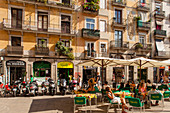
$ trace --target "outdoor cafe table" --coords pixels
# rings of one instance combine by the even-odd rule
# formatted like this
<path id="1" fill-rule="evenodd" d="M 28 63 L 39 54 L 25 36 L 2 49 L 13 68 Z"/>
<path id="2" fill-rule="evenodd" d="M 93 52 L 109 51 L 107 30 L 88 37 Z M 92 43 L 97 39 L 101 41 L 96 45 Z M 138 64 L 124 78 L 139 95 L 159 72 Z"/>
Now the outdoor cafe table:
<path id="1" fill-rule="evenodd" d="M 95 98 L 95 103 L 97 106 L 97 95 L 96 94 L 84 93 L 82 94 L 77 94 L 76 97 L 86 97 L 87 100 L 89 100 L 90 110 L 91 113 L 91 99 L 94 98 Z"/>
<path id="2" fill-rule="evenodd" d="M 115 96 L 119 96 L 120 97 L 121 96 L 123 92 L 115 92 L 114 94 Z M 125 96 L 133 96 L 133 93 L 125 92 L 125 94 L 124 92 Z"/>

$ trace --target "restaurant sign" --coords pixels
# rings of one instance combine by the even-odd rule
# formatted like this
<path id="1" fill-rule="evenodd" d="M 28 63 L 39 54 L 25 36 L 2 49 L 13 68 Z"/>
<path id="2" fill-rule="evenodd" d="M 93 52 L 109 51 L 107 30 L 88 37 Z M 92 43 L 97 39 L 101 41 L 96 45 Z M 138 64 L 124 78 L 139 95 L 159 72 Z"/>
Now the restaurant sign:
<path id="1" fill-rule="evenodd" d="M 10 60 L 6 62 L 6 65 L 9 66 L 25 66 L 27 64 L 23 61 L 19 60 Z"/>

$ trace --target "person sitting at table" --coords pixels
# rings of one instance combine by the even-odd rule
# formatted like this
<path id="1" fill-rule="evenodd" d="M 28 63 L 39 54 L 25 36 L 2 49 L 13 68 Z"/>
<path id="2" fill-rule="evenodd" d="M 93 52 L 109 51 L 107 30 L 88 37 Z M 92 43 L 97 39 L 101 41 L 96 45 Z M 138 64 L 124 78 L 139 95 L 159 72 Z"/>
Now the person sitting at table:
<path id="1" fill-rule="evenodd" d="M 124 92 L 121 98 L 119 97 L 115 97 L 113 93 L 112 92 L 110 87 L 106 87 L 106 93 L 109 99 L 112 99 L 110 100 L 114 103 L 120 103 L 118 104 L 122 103 L 122 113 L 128 113 L 124 111 L 124 109 L 128 109 L 128 108 L 125 101 L 125 96 Z"/>
<path id="2" fill-rule="evenodd" d="M 103 87 L 104 90 L 106 90 L 106 87 L 111 87 L 109 86 L 107 81 L 105 81 L 105 83 Z"/>
<path id="3" fill-rule="evenodd" d="M 146 85 L 147 86 L 152 86 L 152 84 L 150 80 L 148 78 Z"/>
<path id="4" fill-rule="evenodd" d="M 148 96 L 150 99 L 151 94 L 161 94 L 163 96 L 161 92 L 158 90 L 156 90 L 156 85 L 152 85 L 152 89 L 153 90 L 149 91 Z M 160 105 L 158 103 L 160 102 L 158 101 L 156 101 L 155 105 Z M 151 100 L 151 103 L 152 107 L 154 104 L 152 102 Z"/>
<path id="5" fill-rule="evenodd" d="M 130 81 L 128 81 L 125 87 L 130 87 Z"/>
<path id="6" fill-rule="evenodd" d="M 132 92 L 135 92 L 135 86 L 136 86 L 134 81 L 132 81 L 132 83 L 130 85 L 131 89 L 132 87 Z"/>
<path id="7" fill-rule="evenodd" d="M 95 91 L 95 85 L 96 83 L 94 78 L 90 78 L 88 82 L 89 86 L 86 90 L 84 88 L 83 91 L 87 93 L 87 92 L 94 91 Z"/>
<path id="8" fill-rule="evenodd" d="M 146 93 L 146 88 L 144 83 L 142 82 L 139 87 L 139 93 L 142 97 L 143 95 L 143 101 L 145 99 Z"/>
<path id="9" fill-rule="evenodd" d="M 122 82 L 118 90 L 121 91 L 124 87 L 124 83 Z"/>

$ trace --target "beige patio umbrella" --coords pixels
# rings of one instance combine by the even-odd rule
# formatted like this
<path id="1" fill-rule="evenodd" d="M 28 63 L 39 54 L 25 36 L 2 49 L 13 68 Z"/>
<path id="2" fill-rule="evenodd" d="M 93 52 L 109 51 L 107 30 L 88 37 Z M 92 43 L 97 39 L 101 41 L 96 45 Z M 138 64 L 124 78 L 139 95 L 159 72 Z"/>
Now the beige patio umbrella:
<path id="1" fill-rule="evenodd" d="M 143 57 L 139 57 L 139 58 L 130 59 L 128 63 L 123 65 L 135 66 L 139 66 L 140 68 L 140 80 L 141 78 L 141 68 L 144 67 L 158 67 L 168 65 L 166 63 L 155 60 L 144 58 Z"/>

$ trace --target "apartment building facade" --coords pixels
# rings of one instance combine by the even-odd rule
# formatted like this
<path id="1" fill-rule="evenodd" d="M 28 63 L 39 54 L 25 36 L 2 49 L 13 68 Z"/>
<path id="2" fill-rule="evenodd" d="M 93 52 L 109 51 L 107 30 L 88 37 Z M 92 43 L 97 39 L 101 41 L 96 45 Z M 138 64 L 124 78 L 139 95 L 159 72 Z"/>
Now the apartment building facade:
<path id="1" fill-rule="evenodd" d="M 150 26 L 154 23 L 150 15 L 153 8 L 152 8 L 149 0 L 142 0 L 138 1 L 128 0 L 62 0 L 1 0 L 0 4 L 1 15 L 0 19 L 1 23 L 0 35 L 0 44 L 2 68 L 1 70 L 4 75 L 4 81 L 11 83 L 20 77 L 24 77 L 28 81 L 31 74 L 39 81 L 43 81 L 49 77 L 50 77 L 57 81 L 59 77 L 68 80 L 75 78 L 80 74 L 84 83 L 90 78 L 96 76 L 97 72 L 101 73 L 101 67 L 79 66 L 75 65 L 81 61 L 83 61 L 97 57 L 109 57 L 114 58 L 129 59 L 137 57 L 145 57 L 149 58 L 153 57 L 154 49 L 152 31 L 154 28 Z M 110 82 L 114 80 L 121 83 L 122 75 L 125 75 L 125 80 L 134 80 L 138 78 L 138 67 L 126 66 L 115 66 L 113 67 L 106 67 L 104 70 L 104 79 Z M 149 79 L 153 80 L 153 68 L 148 68 L 142 69 L 142 73 L 143 79 Z"/>

